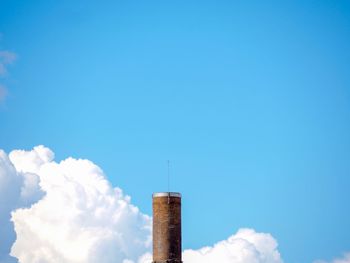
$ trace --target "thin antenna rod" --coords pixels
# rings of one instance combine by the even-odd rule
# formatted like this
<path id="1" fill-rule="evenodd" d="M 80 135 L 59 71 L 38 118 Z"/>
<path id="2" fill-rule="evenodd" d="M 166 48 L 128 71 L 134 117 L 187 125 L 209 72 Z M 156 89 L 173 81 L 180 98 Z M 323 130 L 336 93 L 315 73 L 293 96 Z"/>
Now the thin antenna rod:
<path id="1" fill-rule="evenodd" d="M 167 184 L 168 188 L 168 192 L 170 192 L 170 162 L 171 161 L 167 160 L 167 173 L 168 177 L 167 175 L 168 179 L 167 177 L 168 181 L 167 179 L 168 183 L 167 181 L 168 185 Z"/>
<path id="2" fill-rule="evenodd" d="M 171 161 L 167 160 L 167 177 L 168 181 L 167 179 L 168 183 L 167 181 L 168 185 L 167 185 L 168 187 L 168 206 L 170 202 L 170 162 Z"/>

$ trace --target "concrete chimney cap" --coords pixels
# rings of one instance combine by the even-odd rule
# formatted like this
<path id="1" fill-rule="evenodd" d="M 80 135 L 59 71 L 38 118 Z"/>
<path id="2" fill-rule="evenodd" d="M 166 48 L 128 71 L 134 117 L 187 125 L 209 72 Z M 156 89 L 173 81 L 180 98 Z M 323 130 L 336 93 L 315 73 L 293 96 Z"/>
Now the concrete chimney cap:
<path id="1" fill-rule="evenodd" d="M 176 197 L 181 198 L 181 194 L 177 192 L 156 192 L 158 193 L 153 193 L 152 197 L 154 198 L 157 197 Z"/>

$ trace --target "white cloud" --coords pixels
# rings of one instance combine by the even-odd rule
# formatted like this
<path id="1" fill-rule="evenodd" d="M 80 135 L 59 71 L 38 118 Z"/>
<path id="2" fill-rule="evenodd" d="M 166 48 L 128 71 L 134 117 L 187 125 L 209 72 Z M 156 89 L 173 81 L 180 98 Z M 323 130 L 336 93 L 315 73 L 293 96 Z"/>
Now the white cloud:
<path id="1" fill-rule="evenodd" d="M 0 150 L 0 234 L 1 232 L 0 241 L 0 262 L 5 263 L 16 262 L 9 254 L 12 244 L 15 240 L 15 234 L 12 223 L 10 220 L 10 215 L 11 211 L 19 207 L 23 207 L 28 206 L 40 199 L 43 193 L 39 188 L 38 183 L 39 182 L 38 177 L 34 174 L 24 173 L 17 171 L 4 151 Z"/>
<path id="2" fill-rule="evenodd" d="M 350 252 L 346 252 L 348 253 L 344 253 L 343 257 L 334 259 L 331 261 L 329 263 L 350 263 Z M 318 260 L 314 261 L 314 263 L 327 263 L 329 262 L 321 260 Z"/>
<path id="3" fill-rule="evenodd" d="M 13 226 L 10 221 L 10 214 L 11 210 L 15 208 L 18 202 L 20 194 L 21 186 L 21 181 L 16 171 L 12 165 L 6 154 L 0 149 L 0 234 L 1 232 L 0 241 L 0 262 L 16 262 L 9 255 L 10 249 L 12 244 L 15 239 L 15 234 L 13 230 Z"/>
<path id="4" fill-rule="evenodd" d="M 143 214 L 134 206 L 130 202 L 130 198 L 124 195 L 120 188 L 112 188 L 99 167 L 87 160 L 69 158 L 59 163 L 53 162 L 53 153 L 47 148 L 40 146 L 31 151 L 14 151 L 10 153 L 10 158 L 17 171 L 39 175 L 41 189 L 45 192 L 45 196 L 31 207 L 19 209 L 11 213 L 14 224 L 17 238 L 12 247 L 11 254 L 19 259 L 20 263 L 36 263 L 40 262 L 55 263 L 69 262 L 73 263 L 88 262 L 121 262 L 125 259 L 135 260 L 149 249 L 151 244 L 151 220 L 149 216 Z"/>
<path id="5" fill-rule="evenodd" d="M 237 233 L 233 235 L 226 240 L 219 242 L 212 247 L 205 247 L 198 250 L 185 250 L 183 254 L 184 263 L 213 263 L 217 262 L 224 263 L 233 263 L 231 262 L 240 263 L 279 263 L 283 262 L 277 248 L 277 241 L 269 234 L 256 232 L 252 229 L 240 229 Z"/>

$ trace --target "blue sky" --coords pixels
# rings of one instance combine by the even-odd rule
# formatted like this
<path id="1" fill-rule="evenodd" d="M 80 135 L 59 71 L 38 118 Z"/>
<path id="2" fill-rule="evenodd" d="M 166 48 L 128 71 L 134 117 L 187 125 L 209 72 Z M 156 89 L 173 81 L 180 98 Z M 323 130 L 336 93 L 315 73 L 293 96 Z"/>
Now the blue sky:
<path id="1" fill-rule="evenodd" d="M 350 249 L 350 3 L 346 1 L 147 1 L 2 1 L 0 5 L 0 50 L 9 50 L 17 54 L 16 62 L 0 80 L 9 93 L 0 105 L 0 147 L 9 152 L 13 149 L 29 149 L 41 143 L 55 150 L 57 160 L 70 156 L 89 159 L 101 166 L 114 186 L 120 186 L 143 212 L 151 214 L 151 192 L 166 190 L 167 159 L 171 160 L 171 190 L 183 192 L 184 248 L 197 248 L 224 239 L 241 227 L 249 227 L 271 234 L 278 240 L 283 259 L 288 263 L 304 263 L 319 259 L 331 259 Z"/>

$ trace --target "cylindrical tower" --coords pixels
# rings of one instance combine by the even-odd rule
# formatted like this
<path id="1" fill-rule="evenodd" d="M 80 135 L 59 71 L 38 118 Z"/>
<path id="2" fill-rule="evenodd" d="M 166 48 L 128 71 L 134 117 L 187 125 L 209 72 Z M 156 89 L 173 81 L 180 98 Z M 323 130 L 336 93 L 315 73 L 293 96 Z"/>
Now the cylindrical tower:
<path id="1" fill-rule="evenodd" d="M 182 251 L 181 238 L 181 194 L 172 192 L 153 193 L 153 263 L 182 263 L 181 253 Z"/>

